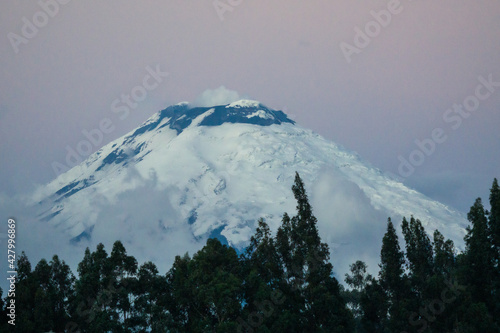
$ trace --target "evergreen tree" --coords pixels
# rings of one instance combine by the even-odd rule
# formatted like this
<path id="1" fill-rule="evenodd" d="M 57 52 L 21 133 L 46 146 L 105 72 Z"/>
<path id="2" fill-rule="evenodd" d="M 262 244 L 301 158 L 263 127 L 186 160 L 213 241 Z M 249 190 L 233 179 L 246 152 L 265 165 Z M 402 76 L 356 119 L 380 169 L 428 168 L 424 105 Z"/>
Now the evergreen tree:
<path id="1" fill-rule="evenodd" d="M 69 320 L 69 298 L 73 292 L 75 278 L 74 277 L 69 266 L 65 262 L 60 260 L 58 256 L 54 255 L 48 266 L 48 272 L 47 270 L 46 261 L 43 260 L 42 268 L 38 279 L 39 283 L 39 288 L 42 287 L 44 297 L 48 296 L 48 301 L 37 302 L 37 307 L 41 304 L 46 303 L 50 310 L 48 311 L 52 314 L 50 330 L 57 331 L 63 331 L 65 328 Z M 37 268 L 35 268 L 35 274 L 37 274 Z M 37 313 L 37 309 L 35 309 L 35 314 Z M 37 267 L 42 263 L 41 261 Z M 48 281 L 44 280 L 48 278 Z"/>
<path id="2" fill-rule="evenodd" d="M 132 287 L 136 279 L 137 265 L 136 259 L 132 256 L 127 255 L 126 250 L 121 241 L 116 241 L 113 245 L 111 254 L 108 260 L 107 259 L 110 273 L 108 285 L 113 287 L 113 291 L 111 297 L 110 312 L 113 319 L 113 323 L 116 331 L 123 326 L 123 330 L 127 332 L 129 324 L 129 316 L 132 311 Z"/>
<path id="3" fill-rule="evenodd" d="M 425 321 L 425 312 L 418 310 L 426 307 L 427 303 L 440 295 L 434 295 L 430 287 L 430 283 L 433 273 L 433 251 L 431 242 L 420 221 L 411 217 L 409 224 L 404 217 L 402 224 L 402 231 L 406 245 L 406 251 L 407 265 L 409 273 L 408 279 L 409 287 L 409 293 L 406 299 L 404 300 L 406 308 L 410 311 L 409 323 L 412 330 L 417 328 L 416 326 Z M 420 324 L 420 328 L 424 328 L 426 324 Z"/>
<path id="4" fill-rule="evenodd" d="M 243 275 L 244 279 L 243 283 L 246 303 L 241 316 L 238 320 L 239 330 L 243 332 L 247 327 L 258 329 L 259 332 L 274 331 L 282 329 L 285 323 L 284 317 L 286 317 L 281 298 L 279 296 L 284 286 L 283 273 L 278 254 L 276 248 L 275 241 L 271 234 L 269 227 L 263 219 L 259 219 L 255 234 L 251 237 L 250 242 L 243 257 Z"/>
<path id="5" fill-rule="evenodd" d="M 500 188 L 497 180 L 495 177 L 490 193 L 490 202 L 491 210 L 489 216 L 489 224 L 491 236 L 491 241 L 493 249 L 494 268 L 493 275 L 493 280 L 494 282 L 492 288 L 493 313 L 500 314 Z M 500 326 L 500 320 L 499 316 L 495 316 L 497 325 Z"/>
<path id="6" fill-rule="evenodd" d="M 466 250 L 465 258 L 467 267 L 466 276 L 466 280 L 472 289 L 471 292 L 476 302 L 481 302 L 487 305 L 491 305 L 491 291 L 492 283 L 493 261 L 492 249 L 489 236 L 490 233 L 484 208 L 481 199 L 477 198 L 470 210 L 467 216 L 473 227 L 467 227 L 467 235 L 465 236 Z"/>
<path id="7" fill-rule="evenodd" d="M 72 321 L 78 328 L 81 332 L 104 332 L 118 329 L 116 328 L 116 318 L 113 317 L 113 312 L 111 306 L 113 299 L 113 295 L 116 290 L 111 277 L 111 271 L 108 259 L 108 255 L 102 243 L 97 245 L 96 251 L 92 252 L 87 248 L 83 259 L 78 265 L 78 269 L 79 277 L 75 284 L 75 294 L 71 301 L 71 317 Z"/>
<path id="8" fill-rule="evenodd" d="M 241 314 L 243 295 L 241 273 L 241 264 L 239 258 L 234 249 L 222 244 L 216 239 L 209 239 L 204 248 L 196 253 L 191 261 L 187 256 L 184 260 L 177 256 L 173 269 L 169 272 L 169 281 L 171 285 L 173 297 L 172 303 L 174 319 L 179 320 L 177 330 L 181 332 L 235 332 L 238 326 L 237 319 Z"/>
<path id="9" fill-rule="evenodd" d="M 455 266 L 455 250 L 453 241 L 449 240 L 445 240 L 444 236 L 437 230 L 435 230 L 433 236 L 434 268 L 434 272 L 435 274 L 444 278 L 446 277 L 450 277 Z"/>
<path id="10" fill-rule="evenodd" d="M 494 251 L 495 257 L 495 265 L 498 269 L 500 258 L 500 188 L 496 177 L 493 182 L 492 187 L 490 191 L 490 202 L 491 210 L 489 214 L 489 223 L 491 234 L 491 239 Z"/>
<path id="11" fill-rule="evenodd" d="M 17 311 L 16 312 L 16 329 L 20 332 L 32 332 L 36 330 L 34 314 L 35 306 L 35 297 L 37 286 L 37 282 L 36 282 L 32 272 L 32 268 L 27 256 L 23 250 L 17 261 L 17 277 L 15 302 Z M 5 300 L 9 302 L 9 297 Z M 22 308 L 22 312 L 18 310 Z"/>
<path id="12" fill-rule="evenodd" d="M 25 253 L 23 251 L 17 262 L 18 279 L 16 285 L 16 295 L 15 299 L 16 303 L 16 330 L 24 332 L 37 331 L 47 331 L 54 330 L 63 332 L 69 320 L 69 308 L 68 297 L 73 291 L 73 286 L 74 278 L 69 267 L 55 255 L 49 264 L 45 259 L 41 259 L 32 272 L 31 265 Z"/>
<path id="13" fill-rule="evenodd" d="M 51 284 L 51 276 L 50 267 L 46 260 L 42 259 L 36 266 L 33 275 L 34 279 L 36 282 L 36 290 L 34 296 L 35 305 L 34 312 L 35 326 L 39 329 L 45 331 L 50 331 L 54 326 L 54 308 L 51 303 L 52 299 L 51 298 L 53 292 Z"/>
<path id="14" fill-rule="evenodd" d="M 405 218 L 403 218 L 402 229 L 406 245 L 406 257 L 408 261 L 408 267 L 412 286 L 414 287 L 413 290 L 417 297 L 421 299 L 426 297 L 429 295 L 425 295 L 425 285 L 432 275 L 433 271 L 433 251 L 431 242 L 420 221 L 411 217 L 409 224 Z"/>
<path id="15" fill-rule="evenodd" d="M 494 255 L 490 237 L 491 235 L 487 218 L 487 212 L 485 211 L 480 198 L 478 198 L 470 210 L 467 216 L 469 221 L 472 225 L 467 227 L 467 233 L 465 237 L 466 250 L 462 255 L 458 256 L 458 269 L 460 278 L 460 282 L 466 285 L 465 290 L 458 300 L 460 305 L 457 308 L 456 312 L 459 319 L 457 325 L 459 330 L 465 332 L 498 332 L 499 328 L 494 322 L 497 315 L 493 312 L 494 304 L 492 293 L 494 283 L 493 279 Z"/>
<path id="16" fill-rule="evenodd" d="M 388 298 L 384 290 L 377 279 L 371 278 L 366 285 L 360 296 L 361 322 L 361 327 L 358 327 L 358 332 L 375 333 L 381 333 L 386 331 L 385 327 L 387 324 Z"/>
<path id="17" fill-rule="evenodd" d="M 284 268 L 285 275 L 294 295 L 286 290 L 285 295 L 290 297 L 289 303 L 294 307 L 290 309 L 294 314 L 302 313 L 296 327 L 297 331 L 314 328 L 318 332 L 341 332 L 352 331 L 354 325 L 352 315 L 347 309 L 345 302 L 341 296 L 338 282 L 333 276 L 333 267 L 330 261 L 328 245 L 321 242 L 317 228 L 317 220 L 312 212 L 303 182 L 297 172 L 292 190 L 297 203 L 297 215 L 291 219 L 285 214 L 283 218 L 283 223 L 277 234 L 277 246 Z"/>
<path id="18" fill-rule="evenodd" d="M 196 316 L 195 304 L 193 304 L 194 298 L 194 291 L 192 287 L 190 267 L 191 259 L 187 253 L 183 257 L 179 256 L 175 257 L 172 267 L 167 274 L 167 284 L 172 302 L 167 303 L 169 304 L 168 311 L 171 315 L 173 320 L 171 325 L 169 328 L 174 332 L 188 332 L 189 327 L 191 324 L 190 320 Z"/>
<path id="19" fill-rule="evenodd" d="M 449 240 L 445 240 L 444 236 L 436 229 L 433 235 L 433 262 L 434 264 L 432 277 L 426 282 L 425 289 L 427 292 L 427 297 L 423 305 L 424 310 L 419 314 L 424 316 L 421 320 L 426 320 L 427 327 L 433 332 L 449 332 L 454 330 L 455 323 L 459 319 L 456 314 L 456 310 L 460 305 L 460 301 L 457 301 L 458 291 L 463 291 L 454 289 L 452 295 L 449 286 L 457 283 L 455 250 L 453 241 Z M 428 318 L 437 318 L 430 322 Z M 431 314 L 425 318 L 427 312 Z M 433 306 L 433 304 L 438 304 L 441 306 Z"/>
<path id="20" fill-rule="evenodd" d="M 281 267 L 282 277 L 279 292 L 284 300 L 286 300 L 282 306 L 281 314 L 273 326 L 277 327 L 278 331 L 295 332 L 301 332 L 307 325 L 306 319 L 303 315 L 305 306 L 305 298 L 301 287 L 304 283 L 304 278 L 302 272 L 302 267 L 298 261 L 300 257 L 296 255 L 297 251 L 296 244 L 292 239 L 297 238 L 294 234 L 296 233 L 292 226 L 292 222 L 288 214 L 285 212 L 282 219 L 282 223 L 276 234 L 275 240 L 279 263 Z"/>
<path id="21" fill-rule="evenodd" d="M 147 332 L 149 328 L 154 333 L 168 332 L 168 327 L 171 326 L 171 318 L 167 311 L 168 305 L 165 301 L 165 297 L 168 297 L 168 290 L 166 277 L 158 275 L 158 270 L 155 264 L 149 261 L 145 263 L 139 268 L 137 281 L 133 284 L 133 288 L 135 299 L 133 308 L 134 312 L 133 316 L 129 319 L 130 327 L 140 332 Z"/>
<path id="22" fill-rule="evenodd" d="M 404 255 L 400 248 L 398 237 L 393 224 L 389 217 L 387 225 L 387 230 L 382 241 L 380 270 L 379 273 L 379 282 L 387 297 L 388 317 L 387 327 L 394 331 L 406 331 L 408 328 L 408 320 L 410 313 L 406 308 L 406 301 L 409 296 L 407 288 L 406 277 L 404 274 Z"/>

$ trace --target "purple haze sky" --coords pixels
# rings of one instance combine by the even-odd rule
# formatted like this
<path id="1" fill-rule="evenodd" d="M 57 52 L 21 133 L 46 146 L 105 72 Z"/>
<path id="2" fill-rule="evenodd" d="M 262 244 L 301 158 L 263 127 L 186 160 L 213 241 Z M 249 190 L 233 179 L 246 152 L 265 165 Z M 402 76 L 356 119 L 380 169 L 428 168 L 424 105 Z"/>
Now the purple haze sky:
<path id="1" fill-rule="evenodd" d="M 84 137 L 81 131 L 96 129 L 103 118 L 110 118 L 115 128 L 98 147 L 130 131 L 155 112 L 179 101 L 194 101 L 203 91 L 223 86 L 277 109 L 283 109 L 300 124 L 356 152 L 380 169 L 398 175 L 399 156 L 406 158 L 417 148 L 415 141 L 430 138 L 434 128 L 442 128 L 447 137 L 410 176 L 401 178 L 405 183 L 431 197 L 465 211 L 479 195 L 486 201 L 492 178 L 500 176 L 500 87 L 486 99 L 455 129 L 442 118 L 448 109 L 474 94 L 480 76 L 500 82 L 500 2 L 491 0 L 401 1 L 389 23 L 379 31 L 371 30 L 370 43 L 353 55 L 349 64 L 341 49 L 342 42 L 354 45 L 355 27 L 377 29 L 372 11 L 378 12 L 394 5 L 394 1 L 374 1 L 220 0 L 232 9 L 218 14 L 213 0 L 130 1 L 60 1 L 58 11 L 44 23 L 41 5 L 36 1 L 1 1 L 0 6 L 0 69 L 0 191 L 12 195 L 31 189 L 33 185 L 45 183 L 55 177 L 52 162 L 64 163 L 67 146 L 75 148 Z M 149 65 L 170 73 L 123 121 L 112 109 L 113 101 L 142 83 Z M 12 34 L 23 35 L 23 18 L 31 23 L 36 19 L 41 26 L 36 35 L 13 47 Z"/>

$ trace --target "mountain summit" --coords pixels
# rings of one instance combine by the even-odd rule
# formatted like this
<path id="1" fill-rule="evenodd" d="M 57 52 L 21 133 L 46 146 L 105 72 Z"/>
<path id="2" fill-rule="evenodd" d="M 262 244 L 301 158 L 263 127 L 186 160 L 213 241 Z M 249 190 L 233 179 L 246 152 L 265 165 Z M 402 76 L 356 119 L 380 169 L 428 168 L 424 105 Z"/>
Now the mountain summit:
<path id="1" fill-rule="evenodd" d="M 263 126 L 269 126 L 275 124 L 289 123 L 294 124 L 283 112 L 270 109 L 256 101 L 248 100 L 241 100 L 230 104 L 210 107 L 198 107 L 190 108 L 188 103 L 181 103 L 167 108 L 161 111 L 151 118 L 144 124 L 136 130 L 134 134 L 137 134 L 156 129 L 161 123 L 161 127 L 167 126 L 172 129 L 176 130 L 178 134 L 191 125 L 199 116 L 204 116 L 196 122 L 196 126 L 217 126 L 226 123 L 238 123 L 251 124 Z"/>
<path id="2" fill-rule="evenodd" d="M 335 249 L 348 251 L 358 258 L 368 255 L 363 246 L 358 248 L 359 242 L 378 244 L 389 216 L 396 221 L 403 216 L 412 215 L 421 220 L 429 232 L 437 228 L 446 236 L 460 244 L 465 232 L 466 221 L 463 215 L 407 187 L 376 169 L 353 153 L 309 130 L 302 128 L 281 111 L 271 109 L 256 101 L 242 100 L 230 104 L 207 107 L 192 107 L 187 103 L 176 104 L 158 112 L 136 129 L 104 146 L 85 161 L 36 191 L 33 197 L 40 207 L 39 220 L 64 230 L 73 241 L 94 240 L 113 233 L 129 244 L 137 243 L 138 232 L 144 238 L 138 246 L 145 247 L 144 241 L 152 246 L 180 228 L 187 231 L 194 240 L 215 237 L 240 249 L 244 247 L 253 233 L 257 219 L 263 216 L 272 228 L 277 228 L 284 212 L 294 213 L 295 202 L 290 188 L 296 171 L 301 175 L 308 189 L 323 238 Z M 367 252 L 378 257 L 378 248 Z"/>

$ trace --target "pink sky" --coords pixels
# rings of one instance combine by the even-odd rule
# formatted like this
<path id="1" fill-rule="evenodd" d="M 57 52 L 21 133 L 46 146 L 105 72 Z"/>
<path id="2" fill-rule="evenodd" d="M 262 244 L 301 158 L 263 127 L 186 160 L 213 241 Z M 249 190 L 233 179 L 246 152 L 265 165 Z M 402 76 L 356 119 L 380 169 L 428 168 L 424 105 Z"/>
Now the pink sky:
<path id="1" fill-rule="evenodd" d="M 22 36 L 23 17 L 30 21 L 42 10 L 39 3 L 6 1 L 0 4 L 1 51 L 0 104 L 0 190 L 11 194 L 29 188 L 30 184 L 47 182 L 55 176 L 50 163 L 64 160 L 67 146 L 73 147 L 84 138 L 81 131 L 96 128 L 104 117 L 112 119 L 116 129 L 105 137 L 103 144 L 134 128 L 156 111 L 179 101 L 194 101 L 203 91 L 224 86 L 294 116 L 297 122 L 353 150 L 382 170 L 398 174 L 399 156 L 407 158 L 416 148 L 414 141 L 430 138 L 433 128 L 443 128 L 448 136 L 413 174 L 402 180 L 432 197 L 466 211 L 477 195 L 486 199 L 493 177 L 499 177 L 500 155 L 500 88 L 487 99 L 455 131 L 442 119 L 446 110 L 475 92 L 479 76 L 491 76 L 500 83 L 500 2 L 479 0 L 400 1 L 398 14 L 393 14 L 389 23 L 348 63 L 339 45 L 343 42 L 354 45 L 355 27 L 364 30 L 366 24 L 374 20 L 371 11 L 379 12 L 395 5 L 390 1 L 351 1 L 243 0 L 219 17 L 212 0 L 182 1 L 74 1 L 58 5 L 58 11 L 26 44 L 18 44 L 18 54 L 9 39 L 9 32 Z M 141 83 L 148 67 L 158 66 L 170 74 L 124 121 L 111 111 L 112 101 Z"/>

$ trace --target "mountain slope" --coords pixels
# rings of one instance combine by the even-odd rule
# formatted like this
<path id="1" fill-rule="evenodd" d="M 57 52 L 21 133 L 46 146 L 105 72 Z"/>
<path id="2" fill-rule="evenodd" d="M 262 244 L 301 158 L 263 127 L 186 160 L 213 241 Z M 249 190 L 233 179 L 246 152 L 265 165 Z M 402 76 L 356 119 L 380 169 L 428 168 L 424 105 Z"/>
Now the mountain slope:
<path id="1" fill-rule="evenodd" d="M 295 203 L 290 189 L 295 171 L 299 172 L 310 192 L 315 210 L 320 220 L 320 227 L 334 248 L 363 238 L 378 237 L 385 227 L 385 220 L 389 215 L 397 221 L 400 217 L 413 215 L 421 220 L 429 232 L 436 228 L 460 244 L 466 223 L 463 215 L 411 189 L 385 175 L 351 152 L 296 124 L 282 112 L 270 109 L 255 101 L 242 100 L 228 105 L 190 108 L 187 102 L 172 106 L 155 114 L 137 129 L 103 147 L 82 163 L 36 191 L 33 197 L 40 207 L 39 219 L 65 231 L 74 241 L 93 237 L 93 228 L 111 226 L 133 227 L 138 218 L 134 211 L 141 210 L 151 221 L 143 221 L 139 224 L 153 233 L 167 233 L 176 226 L 187 226 L 195 239 L 214 236 L 242 249 L 253 233 L 255 220 L 263 216 L 274 229 L 279 225 L 283 212 L 294 213 Z M 129 202 L 128 206 L 115 209 L 123 202 Z M 133 207 L 136 202 L 142 202 L 141 207 Z"/>

